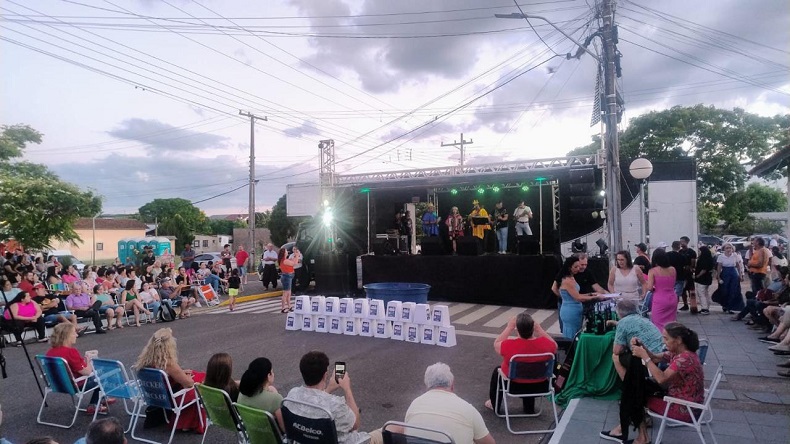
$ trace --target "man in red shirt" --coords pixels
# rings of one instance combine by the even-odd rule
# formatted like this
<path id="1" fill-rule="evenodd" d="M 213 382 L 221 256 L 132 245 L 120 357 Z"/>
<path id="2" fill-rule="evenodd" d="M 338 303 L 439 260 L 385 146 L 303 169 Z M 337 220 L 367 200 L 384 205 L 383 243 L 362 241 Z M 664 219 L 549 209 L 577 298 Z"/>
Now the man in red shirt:
<path id="1" fill-rule="evenodd" d="M 489 399 L 485 404 L 486 408 L 493 409 L 493 400 L 497 399 L 497 392 L 499 392 L 497 410 L 498 412 L 503 398 L 499 384 L 498 372 L 500 368 L 505 376 L 509 375 L 509 365 L 511 357 L 517 354 L 525 354 L 556 353 L 557 345 L 553 338 L 538 324 L 537 325 L 528 313 L 522 312 L 510 320 L 505 328 L 494 342 L 494 349 L 503 359 L 500 367 L 495 368 L 491 378 L 489 394 Z M 545 379 L 538 380 L 510 380 L 510 392 L 519 394 L 540 393 L 547 392 L 549 380 Z M 522 399 L 525 414 L 535 413 L 534 406 L 535 397 L 526 397 Z M 517 329 L 518 336 L 514 338 L 509 337 Z"/>
<path id="2" fill-rule="evenodd" d="M 239 275 L 242 280 L 242 284 L 247 284 L 247 268 L 249 257 L 249 253 L 245 251 L 244 246 L 240 245 L 235 255 L 238 271 L 239 269 Z"/>
<path id="3" fill-rule="evenodd" d="M 31 271 L 29 271 L 24 273 L 22 281 L 18 285 L 19 289 L 28 293 L 32 295 L 33 293 L 33 288 L 36 283 L 35 280 L 34 273 Z"/>

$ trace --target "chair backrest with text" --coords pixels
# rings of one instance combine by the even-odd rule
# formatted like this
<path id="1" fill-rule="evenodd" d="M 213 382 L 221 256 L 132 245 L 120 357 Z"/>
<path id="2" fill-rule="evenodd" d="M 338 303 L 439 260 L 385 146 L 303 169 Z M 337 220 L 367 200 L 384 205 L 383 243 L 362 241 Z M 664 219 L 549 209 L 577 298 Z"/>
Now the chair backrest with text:
<path id="1" fill-rule="evenodd" d="M 147 405 L 153 407 L 159 407 L 168 410 L 174 410 L 176 406 L 173 397 L 173 392 L 169 381 L 166 374 L 163 370 L 151 368 L 142 368 L 137 371 L 137 377 L 140 391 Z"/>
<path id="2" fill-rule="evenodd" d="M 337 444 L 337 434 L 334 419 L 329 411 L 319 406 L 287 398 L 282 400 L 281 411 L 286 430 L 285 431 L 290 443 L 294 442 L 305 444 L 310 443 Z M 316 412 L 310 416 L 305 416 L 294 413 L 294 411 L 288 408 L 287 404 L 293 408 L 297 408 L 304 411 Z"/>

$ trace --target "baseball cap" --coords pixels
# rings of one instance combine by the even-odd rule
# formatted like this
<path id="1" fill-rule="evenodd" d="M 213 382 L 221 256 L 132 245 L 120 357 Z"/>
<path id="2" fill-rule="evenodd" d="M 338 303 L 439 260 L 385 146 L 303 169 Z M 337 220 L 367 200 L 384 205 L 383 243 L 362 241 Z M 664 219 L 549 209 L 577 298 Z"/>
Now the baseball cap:
<path id="1" fill-rule="evenodd" d="M 643 251 L 647 252 L 648 250 L 647 245 L 644 243 L 639 243 L 635 245 L 635 247 L 641 249 L 639 250 Z"/>

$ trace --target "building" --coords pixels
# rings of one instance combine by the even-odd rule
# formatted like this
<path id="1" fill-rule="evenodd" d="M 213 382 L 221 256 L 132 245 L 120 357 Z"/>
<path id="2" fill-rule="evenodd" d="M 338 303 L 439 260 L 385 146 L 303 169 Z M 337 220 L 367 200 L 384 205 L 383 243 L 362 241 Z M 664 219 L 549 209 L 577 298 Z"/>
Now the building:
<path id="1" fill-rule="evenodd" d="M 87 263 L 97 263 L 112 262 L 118 255 L 118 243 L 122 238 L 139 237 L 144 237 L 147 227 L 145 223 L 132 219 L 125 219 L 81 218 L 74 223 L 74 230 L 82 241 L 77 241 L 74 245 L 68 242 L 52 241 L 53 250 L 66 249 L 70 250 L 77 259 Z M 91 245 L 95 247 L 92 251 Z"/>

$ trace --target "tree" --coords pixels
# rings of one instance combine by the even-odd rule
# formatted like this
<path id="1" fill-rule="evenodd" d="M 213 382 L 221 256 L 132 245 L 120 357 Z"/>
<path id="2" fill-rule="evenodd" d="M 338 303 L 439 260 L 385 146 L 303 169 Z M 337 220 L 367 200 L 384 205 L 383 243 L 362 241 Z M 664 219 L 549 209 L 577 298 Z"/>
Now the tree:
<path id="1" fill-rule="evenodd" d="M 600 135 L 592 135 L 592 141 L 590 144 L 580 147 L 574 149 L 567 153 L 567 156 L 588 155 L 593 154 L 597 152 L 602 148 Z"/>
<path id="2" fill-rule="evenodd" d="M 196 233 L 209 233 L 211 229 L 209 220 L 203 212 L 186 199 L 175 198 L 156 199 L 140 207 L 138 211 L 141 221 L 150 223 L 159 222 L 158 234 L 175 236 L 179 245 L 193 242 Z"/>
<path id="3" fill-rule="evenodd" d="M 255 226 L 258 228 L 268 228 L 269 222 L 272 213 L 272 209 L 261 212 L 255 212 Z"/>
<path id="4" fill-rule="evenodd" d="M 268 226 L 270 233 L 272 243 L 276 245 L 281 245 L 287 242 L 292 237 L 296 235 L 298 228 L 298 222 L 296 219 L 287 217 L 286 205 L 287 203 L 287 195 L 283 195 L 277 202 L 271 211 Z"/>
<path id="5" fill-rule="evenodd" d="M 41 143 L 42 134 L 26 125 L 3 126 L 0 132 L 0 238 L 13 238 L 22 244 L 27 249 L 42 249 L 50 247 L 53 240 L 65 242 L 77 242 L 81 240 L 72 227 L 79 217 L 92 217 L 101 211 L 101 199 L 93 193 L 80 190 L 77 186 L 62 181 L 44 165 L 13 161 L 22 155 L 28 143 Z"/>
<path id="6" fill-rule="evenodd" d="M 745 190 L 736 192 L 729 196 L 722 206 L 720 213 L 730 231 L 738 231 L 739 233 L 754 234 L 754 231 L 748 232 L 754 229 L 754 219 L 749 216 L 749 213 L 758 212 L 766 212 L 787 211 L 787 202 L 785 194 L 776 189 L 763 185 L 752 183 Z"/>
<path id="7" fill-rule="evenodd" d="M 210 230 L 210 234 L 217 235 L 233 235 L 234 228 L 244 228 L 248 226 L 244 221 L 240 220 L 227 220 L 223 219 L 217 220 L 211 220 L 210 218 L 209 222 Z"/>
<path id="8" fill-rule="evenodd" d="M 698 206 L 698 216 L 701 233 L 712 233 L 718 225 L 720 218 L 720 211 L 718 206 L 707 203 L 700 203 Z"/>

